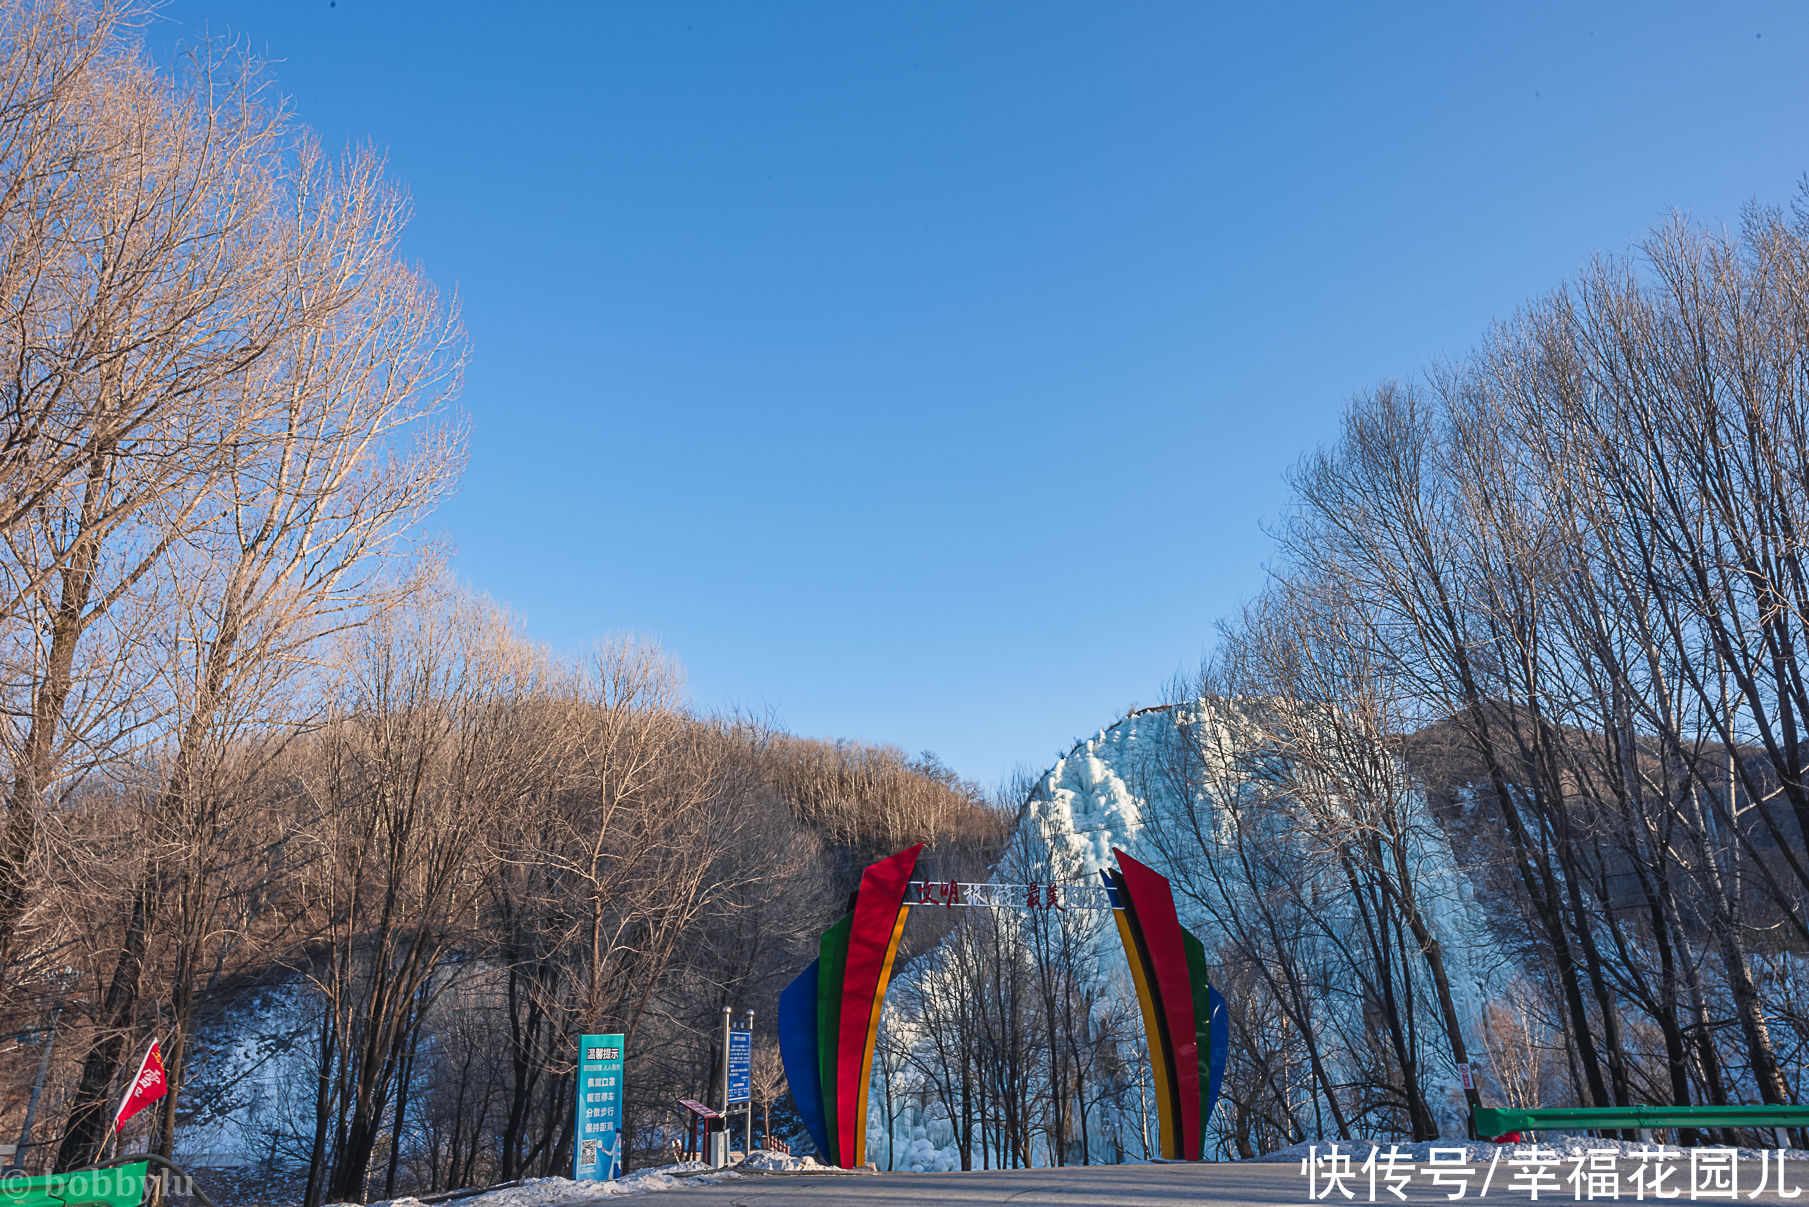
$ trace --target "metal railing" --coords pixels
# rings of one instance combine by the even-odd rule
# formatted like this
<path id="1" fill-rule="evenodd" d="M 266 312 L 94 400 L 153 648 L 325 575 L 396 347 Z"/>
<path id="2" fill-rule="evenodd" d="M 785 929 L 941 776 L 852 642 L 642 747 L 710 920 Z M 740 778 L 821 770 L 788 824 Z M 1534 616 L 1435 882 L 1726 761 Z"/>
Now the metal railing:
<path id="1" fill-rule="evenodd" d="M 1507 1108 L 1476 1107 L 1474 1111 L 1474 1133 L 1481 1138 L 1533 1130 L 1640 1130 L 1664 1128 L 1757 1128 L 1768 1129 L 1809 1127 L 1809 1106 L 1780 1105 L 1734 1106 L 1637 1106 L 1621 1107 Z"/>

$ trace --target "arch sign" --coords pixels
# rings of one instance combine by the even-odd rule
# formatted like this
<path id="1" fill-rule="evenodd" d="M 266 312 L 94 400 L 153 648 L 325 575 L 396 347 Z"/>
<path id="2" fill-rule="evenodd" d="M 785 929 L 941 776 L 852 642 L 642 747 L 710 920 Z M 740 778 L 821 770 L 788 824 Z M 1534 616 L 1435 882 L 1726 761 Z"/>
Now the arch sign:
<path id="1" fill-rule="evenodd" d="M 796 1106 L 820 1153 L 843 1169 L 865 1165 L 868 1094 L 880 1012 L 907 913 L 912 905 L 1042 909 L 1111 909 L 1137 992 L 1152 1062 L 1164 1160 L 1202 1160 L 1205 1128 L 1219 1095 L 1228 1047 L 1228 1021 L 1223 998 L 1208 983 L 1203 946 L 1180 925 L 1168 879 L 1115 848 L 1116 869 L 1102 872 L 1103 886 L 1002 886 L 915 881 L 911 879 L 922 843 L 865 868 L 852 908 L 821 937 L 818 956 L 779 996 L 778 1027 L 783 1064 Z"/>

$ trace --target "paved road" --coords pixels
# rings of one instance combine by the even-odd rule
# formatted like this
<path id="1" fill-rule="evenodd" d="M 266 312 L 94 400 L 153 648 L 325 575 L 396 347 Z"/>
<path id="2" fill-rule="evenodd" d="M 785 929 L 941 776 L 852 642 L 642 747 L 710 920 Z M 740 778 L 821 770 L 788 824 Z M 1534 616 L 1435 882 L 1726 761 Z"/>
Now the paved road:
<path id="1" fill-rule="evenodd" d="M 1307 1184 L 1297 1165 L 1240 1163 L 1195 1165 L 1143 1165 L 937 1174 L 751 1175 L 713 1185 L 699 1185 L 659 1192 L 646 1207 L 843 1207 L 997 1207 L 1146 1207 L 1308 1203 Z M 1504 1168 L 1485 1197 L 1485 1203 L 1523 1204 L 1533 1202 L 1525 1190 L 1509 1190 Z M 1452 1192 L 1420 1178 L 1406 1187 L 1407 1202 L 1446 1202 Z M 1738 1202 L 1784 1202 L 1770 1193 L 1749 1199 L 1758 1171 L 1743 1171 Z M 1573 1187 L 1565 1183 L 1561 1191 L 1541 1193 L 1539 1203 L 1574 1203 Z M 1353 1201 L 1334 1194 L 1328 1202 L 1368 1201 L 1368 1184 L 1357 1182 Z M 1793 1187 L 1809 1180 L 1798 1162 L 1791 1163 Z M 1464 1202 L 1475 1200 L 1482 1180 L 1479 1172 Z M 1376 1202 L 1400 1202 L 1379 1186 Z M 1686 1181 L 1674 1203 L 1691 1202 Z M 1624 1183 L 1620 1201 L 1635 1201 L 1634 1191 Z M 1808 1196 L 1793 1201 L 1809 1204 Z"/>

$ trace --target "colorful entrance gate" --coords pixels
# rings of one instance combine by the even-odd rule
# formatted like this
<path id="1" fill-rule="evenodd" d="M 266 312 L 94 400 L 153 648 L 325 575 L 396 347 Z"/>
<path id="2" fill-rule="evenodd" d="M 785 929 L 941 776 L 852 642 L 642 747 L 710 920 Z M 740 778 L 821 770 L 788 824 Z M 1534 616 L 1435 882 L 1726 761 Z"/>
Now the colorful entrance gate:
<path id="1" fill-rule="evenodd" d="M 1228 1022 L 1223 999 L 1208 983 L 1203 947 L 1179 922 L 1168 880 L 1116 848 L 1117 869 L 1102 873 L 1102 887 L 965 885 L 911 880 L 922 844 L 867 867 L 851 909 L 821 937 L 818 956 L 779 996 L 778 1029 L 784 1069 L 800 1116 L 822 1155 L 846 1169 L 865 1164 L 868 1091 L 881 1008 L 906 915 L 912 904 L 1005 908 L 1111 909 L 1137 992 L 1150 1053 L 1164 1159 L 1197 1161 L 1203 1158 L 1204 1130 L 1218 1098 L 1226 1059 Z"/>

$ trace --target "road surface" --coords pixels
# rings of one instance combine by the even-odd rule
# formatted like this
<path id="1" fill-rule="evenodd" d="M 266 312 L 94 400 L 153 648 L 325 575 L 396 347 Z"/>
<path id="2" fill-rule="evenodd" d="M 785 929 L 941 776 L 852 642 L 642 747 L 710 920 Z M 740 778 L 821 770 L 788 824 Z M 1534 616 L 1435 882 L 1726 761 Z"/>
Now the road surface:
<path id="1" fill-rule="evenodd" d="M 712 1185 L 696 1185 L 659 1192 L 650 1207 L 967 1207 L 1165 1207 L 1170 1204 L 1209 1207 L 1240 1204 L 1308 1204 L 1308 1185 L 1297 1164 L 1210 1163 L 1198 1165 L 1137 1165 L 933 1174 L 751 1174 Z M 1526 1189 L 1511 1189 L 1503 1168 L 1489 1189 L 1483 1203 L 1525 1204 L 1534 1201 Z M 1767 1192 L 1751 1198 L 1758 1171 L 1742 1169 L 1737 1202 L 1794 1203 L 1809 1207 L 1809 1196 L 1787 1200 Z M 1406 1203 L 1449 1202 L 1451 1188 L 1434 1186 L 1423 1176 L 1405 1186 Z M 1567 1183 L 1539 1194 L 1539 1203 L 1578 1202 L 1577 1188 Z M 1352 1182 L 1353 1199 L 1334 1193 L 1326 1203 L 1371 1202 L 1366 1181 Z M 1582 1201 L 1637 1201 L 1634 1189 L 1623 1176 L 1619 1197 L 1604 1195 Z M 1692 1202 L 1686 1167 L 1683 1182 L 1665 1187 L 1679 1191 L 1672 1203 Z M 1809 1180 L 1801 1162 L 1790 1163 L 1792 1189 Z M 1483 1171 L 1479 1168 L 1462 1203 L 1477 1200 Z M 1373 1202 L 1401 1203 L 1379 1184 Z M 1726 1193 L 1699 1201 L 1729 1201 Z M 1630 1176 L 1632 1165 L 1623 1161 L 1620 1169 Z"/>

